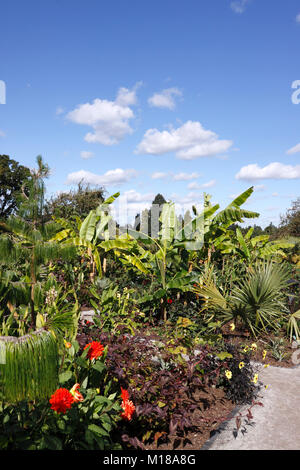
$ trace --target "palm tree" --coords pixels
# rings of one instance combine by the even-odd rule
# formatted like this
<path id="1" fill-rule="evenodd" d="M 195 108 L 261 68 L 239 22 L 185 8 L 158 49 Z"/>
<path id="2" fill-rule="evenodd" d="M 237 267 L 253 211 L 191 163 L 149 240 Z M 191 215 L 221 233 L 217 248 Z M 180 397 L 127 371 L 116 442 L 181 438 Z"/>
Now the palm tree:
<path id="1" fill-rule="evenodd" d="M 35 292 L 39 276 L 39 271 L 42 265 L 52 260 L 61 258 L 68 259 L 75 254 L 75 250 L 71 246 L 63 247 L 52 239 L 58 228 L 54 222 L 45 223 L 43 216 L 45 190 L 44 179 L 48 177 L 50 172 L 49 167 L 43 161 L 41 156 L 37 156 L 37 169 L 31 170 L 31 176 L 26 187 L 22 187 L 23 200 L 19 210 L 18 215 L 9 217 L 6 222 L 0 222 L 0 231 L 2 231 L 0 238 L 0 261 L 6 264 L 11 263 L 16 263 L 21 260 L 25 260 L 27 267 L 27 276 L 28 282 L 24 281 L 26 285 L 30 288 L 30 298 L 31 318 L 32 328 L 35 328 L 36 323 L 35 300 Z"/>
<path id="2" fill-rule="evenodd" d="M 205 300 L 205 304 L 202 310 L 210 311 L 209 322 L 213 318 L 217 318 L 225 323 L 231 320 L 235 321 L 240 320 L 245 327 L 250 330 L 255 337 L 260 330 L 267 331 L 267 328 L 278 329 L 279 321 L 283 319 L 288 312 L 284 300 L 284 289 L 288 286 L 289 275 L 288 271 L 284 265 L 274 264 L 268 260 L 263 262 L 258 262 L 236 286 L 235 285 L 230 293 L 224 292 L 217 288 L 214 280 L 213 267 L 207 267 L 206 271 L 193 291 Z"/>

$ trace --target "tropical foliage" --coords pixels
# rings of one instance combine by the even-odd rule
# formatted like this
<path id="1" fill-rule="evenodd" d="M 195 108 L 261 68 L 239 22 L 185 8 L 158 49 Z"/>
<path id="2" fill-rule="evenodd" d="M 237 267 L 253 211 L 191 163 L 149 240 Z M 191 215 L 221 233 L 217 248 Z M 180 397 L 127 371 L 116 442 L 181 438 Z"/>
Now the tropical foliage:
<path id="1" fill-rule="evenodd" d="M 277 334 L 281 334 L 290 342 L 300 339 L 300 303 L 299 244 L 283 239 L 275 240 L 272 233 L 260 233 L 253 227 L 244 228 L 243 224 L 258 217 L 258 213 L 242 208 L 254 191 L 251 186 L 224 208 L 211 203 L 211 195 L 204 194 L 203 205 L 192 209 L 192 214 L 178 215 L 175 204 L 157 195 L 149 212 L 144 211 L 136 218 L 134 226 L 120 227 L 113 217 L 113 209 L 118 200 L 118 192 L 104 199 L 102 190 L 92 194 L 88 188 L 49 203 L 45 202 L 45 180 L 49 174 L 49 167 L 38 156 L 37 168 L 29 173 L 25 183 L 18 191 L 18 208 L 0 222 L 0 447 L 4 449 L 83 449 L 144 448 L 150 443 L 175 435 L 184 439 L 192 423 L 191 417 L 197 406 L 195 395 L 204 389 L 220 388 L 227 399 L 235 403 L 251 403 L 260 387 L 250 360 L 249 351 L 231 343 L 227 328 L 238 328 L 243 336 L 255 340 L 272 336 L 274 354 Z"/>

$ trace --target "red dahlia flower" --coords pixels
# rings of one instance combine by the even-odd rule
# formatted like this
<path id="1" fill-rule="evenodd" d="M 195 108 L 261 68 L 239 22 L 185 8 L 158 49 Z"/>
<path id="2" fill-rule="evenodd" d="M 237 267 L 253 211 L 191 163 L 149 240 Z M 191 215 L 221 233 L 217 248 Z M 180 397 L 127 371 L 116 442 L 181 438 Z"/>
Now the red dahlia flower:
<path id="1" fill-rule="evenodd" d="M 92 342 L 87 344 L 84 348 L 85 349 L 89 348 L 87 355 L 87 356 L 90 360 L 95 359 L 103 355 L 104 350 L 104 346 L 99 342 L 95 341 Z"/>
<path id="2" fill-rule="evenodd" d="M 122 407 L 124 411 L 121 413 L 121 417 L 126 420 L 130 421 L 132 418 L 132 414 L 134 413 L 135 409 L 135 407 L 132 401 L 129 400 L 129 392 L 121 387 L 121 396 L 123 401 L 122 402 L 121 407 Z"/>
<path id="3" fill-rule="evenodd" d="M 170 305 L 172 303 L 172 299 L 167 299 L 167 301 Z"/>
<path id="4" fill-rule="evenodd" d="M 132 414 L 134 413 L 135 409 L 135 407 L 132 401 L 128 400 L 124 401 L 126 402 L 122 402 L 122 405 L 121 405 L 124 411 L 121 413 L 121 417 L 129 421 L 132 419 Z"/>
<path id="5" fill-rule="evenodd" d="M 70 391 L 64 388 L 59 388 L 61 389 L 57 389 L 51 397 L 49 401 L 52 404 L 51 409 L 52 409 L 57 412 L 65 414 L 68 409 L 70 409 L 74 401 L 74 398 Z"/>

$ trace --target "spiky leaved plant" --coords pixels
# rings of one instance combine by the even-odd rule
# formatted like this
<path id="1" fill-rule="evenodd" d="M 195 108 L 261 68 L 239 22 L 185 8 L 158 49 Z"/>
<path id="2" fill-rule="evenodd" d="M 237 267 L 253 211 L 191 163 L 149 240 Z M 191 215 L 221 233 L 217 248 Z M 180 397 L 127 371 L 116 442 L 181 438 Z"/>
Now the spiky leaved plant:
<path id="1" fill-rule="evenodd" d="M 237 283 L 230 292 L 223 292 L 217 287 L 213 276 L 213 272 L 212 268 L 208 268 L 193 291 L 205 299 L 205 304 L 203 310 L 210 312 L 209 321 L 214 317 L 225 322 L 232 320 L 241 320 L 244 326 L 251 331 L 255 337 L 258 333 L 269 328 L 273 329 L 277 329 L 280 321 L 286 318 L 287 310 L 284 291 L 288 284 L 289 274 L 284 265 L 268 261 L 258 262 L 247 274 L 244 279 Z"/>

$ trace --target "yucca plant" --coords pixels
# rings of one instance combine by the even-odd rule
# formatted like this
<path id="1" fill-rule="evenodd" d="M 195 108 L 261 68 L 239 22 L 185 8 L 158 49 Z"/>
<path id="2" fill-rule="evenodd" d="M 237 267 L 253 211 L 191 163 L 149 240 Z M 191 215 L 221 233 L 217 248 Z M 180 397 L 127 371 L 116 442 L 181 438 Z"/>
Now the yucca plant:
<path id="1" fill-rule="evenodd" d="M 55 389 L 58 382 L 58 346 L 54 335 L 50 332 L 41 329 L 31 333 L 20 337 L 4 336 L 0 336 L 0 399 L 7 402 L 12 403 L 19 402 L 23 400 L 31 401 L 48 398 Z"/>

